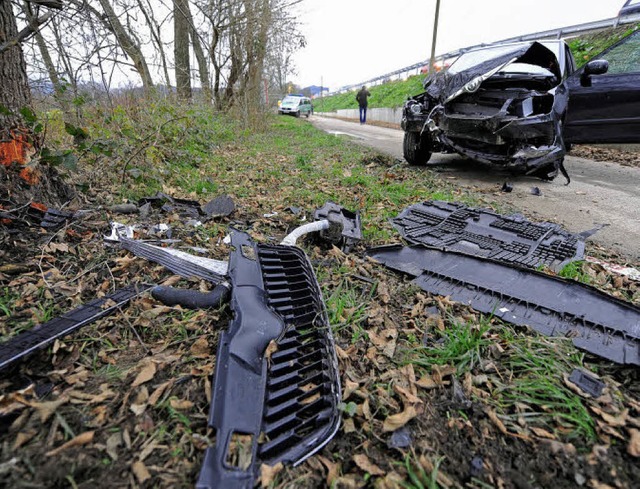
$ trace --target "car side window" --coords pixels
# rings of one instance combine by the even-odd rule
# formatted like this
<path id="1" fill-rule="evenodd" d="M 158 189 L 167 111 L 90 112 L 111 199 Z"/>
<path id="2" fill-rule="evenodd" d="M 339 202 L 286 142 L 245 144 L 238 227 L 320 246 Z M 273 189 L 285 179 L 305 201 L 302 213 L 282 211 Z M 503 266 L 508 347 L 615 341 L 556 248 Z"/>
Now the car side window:
<path id="1" fill-rule="evenodd" d="M 619 74 L 640 72 L 640 32 L 636 32 L 625 39 L 620 45 L 616 46 L 598 58 L 607 60 L 609 64 L 608 74 Z"/>

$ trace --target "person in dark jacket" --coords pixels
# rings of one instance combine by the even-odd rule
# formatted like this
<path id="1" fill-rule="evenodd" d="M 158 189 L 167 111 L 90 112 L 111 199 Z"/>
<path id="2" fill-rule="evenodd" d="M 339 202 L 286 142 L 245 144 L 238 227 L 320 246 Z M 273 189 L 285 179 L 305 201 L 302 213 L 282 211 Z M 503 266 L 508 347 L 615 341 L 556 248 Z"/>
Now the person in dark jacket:
<path id="1" fill-rule="evenodd" d="M 366 121 L 366 114 L 368 103 L 368 98 L 371 94 L 366 88 L 366 86 L 362 86 L 361 90 L 356 94 L 356 99 L 359 105 L 359 109 L 360 123 L 365 125 Z"/>

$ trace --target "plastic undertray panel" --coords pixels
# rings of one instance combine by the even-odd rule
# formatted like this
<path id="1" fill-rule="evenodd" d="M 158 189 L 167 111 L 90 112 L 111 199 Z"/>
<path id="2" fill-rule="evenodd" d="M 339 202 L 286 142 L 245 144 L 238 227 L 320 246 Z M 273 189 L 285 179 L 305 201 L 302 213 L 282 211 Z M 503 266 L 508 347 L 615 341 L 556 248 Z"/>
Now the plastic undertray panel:
<path id="1" fill-rule="evenodd" d="M 584 255 L 584 240 L 581 236 L 570 233 L 553 223 L 532 223 L 520 215 L 504 216 L 485 209 L 471 208 L 462 204 L 439 201 L 428 201 L 423 203 L 410 206 L 401 212 L 392 222 L 404 238 L 411 244 L 419 244 L 444 250 L 450 250 L 532 268 L 536 268 L 545 265 L 557 271 L 569 262 L 582 259 Z"/>
<path id="2" fill-rule="evenodd" d="M 586 285 L 523 268 L 517 268 L 494 261 L 453 252 L 448 252 L 416 246 L 412 247 L 390 246 L 371 249 L 366 254 L 390 268 L 416 277 L 414 282 L 424 290 L 435 295 L 450 296 L 452 300 L 466 304 L 483 313 L 490 314 L 512 324 L 529 326 L 543 335 L 568 337 L 579 348 L 617 363 L 640 365 L 640 308 L 632 304 L 615 298 Z"/>
<path id="3" fill-rule="evenodd" d="M 152 285 L 142 284 L 128 286 L 102 298 L 95 299 L 58 317 L 23 332 L 5 342 L 0 344 L 0 370 L 10 365 L 29 354 L 50 344 L 56 339 L 67 335 L 88 324 L 113 313 L 137 296 L 149 289 Z"/>
<path id="4" fill-rule="evenodd" d="M 259 245 L 252 243 L 246 234 L 233 231 L 228 275 L 232 286 L 231 306 L 234 316 L 227 330 L 222 333 L 216 360 L 212 403 L 209 424 L 215 431 L 215 444 L 208 448 L 198 482 L 197 488 L 253 488 L 261 464 L 299 463 L 320 449 L 333 437 L 339 426 L 340 385 L 334 343 L 320 289 L 306 254 L 296 247 Z"/>

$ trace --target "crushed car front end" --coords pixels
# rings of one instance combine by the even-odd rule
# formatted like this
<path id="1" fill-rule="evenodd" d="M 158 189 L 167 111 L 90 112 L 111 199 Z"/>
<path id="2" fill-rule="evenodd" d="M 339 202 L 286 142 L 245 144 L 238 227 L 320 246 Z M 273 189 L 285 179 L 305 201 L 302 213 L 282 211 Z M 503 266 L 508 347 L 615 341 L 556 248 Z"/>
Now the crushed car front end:
<path id="1" fill-rule="evenodd" d="M 432 147 L 454 151 L 482 164 L 549 179 L 553 179 L 561 168 L 565 150 L 562 134 L 562 121 L 567 103 L 566 89 L 563 84 L 565 76 L 562 68 L 562 43 L 558 41 L 555 50 L 536 42 L 489 49 L 477 54 L 473 52 L 464 55 L 452 65 L 449 71 L 427 82 L 425 92 L 408 100 L 404 107 L 402 125 L 405 132 L 418 131 L 423 139 L 427 136 Z"/>

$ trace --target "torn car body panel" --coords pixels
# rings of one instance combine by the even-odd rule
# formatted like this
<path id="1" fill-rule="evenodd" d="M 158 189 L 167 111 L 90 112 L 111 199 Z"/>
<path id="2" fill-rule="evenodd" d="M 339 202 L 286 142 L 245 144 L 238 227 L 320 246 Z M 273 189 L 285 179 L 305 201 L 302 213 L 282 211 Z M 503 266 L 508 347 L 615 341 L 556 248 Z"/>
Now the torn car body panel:
<path id="1" fill-rule="evenodd" d="M 207 449 L 197 488 L 252 488 L 261 464 L 299 463 L 328 443 L 338 429 L 339 419 L 340 384 L 332 334 L 319 287 L 307 258 L 301 250 L 292 246 L 255 245 L 245 233 L 233 232 L 231 242 L 234 249 L 230 255 L 229 274 L 232 290 L 231 305 L 234 315 L 227 331 L 222 333 L 216 360 L 213 395 L 209 423 L 215 431 L 215 444 Z"/>
<path id="2" fill-rule="evenodd" d="M 468 305 L 478 311 L 495 316 L 515 325 L 529 326 L 539 333 L 549 336 L 562 336 L 571 338 L 575 346 L 617 363 L 640 365 L 640 308 L 632 304 L 607 295 L 594 288 L 575 282 L 551 276 L 532 270 L 514 267 L 486 259 L 419 247 L 386 246 L 372 249 L 366 254 L 388 267 L 414 276 L 416 284 L 429 293 L 447 296 L 454 300 Z"/>

